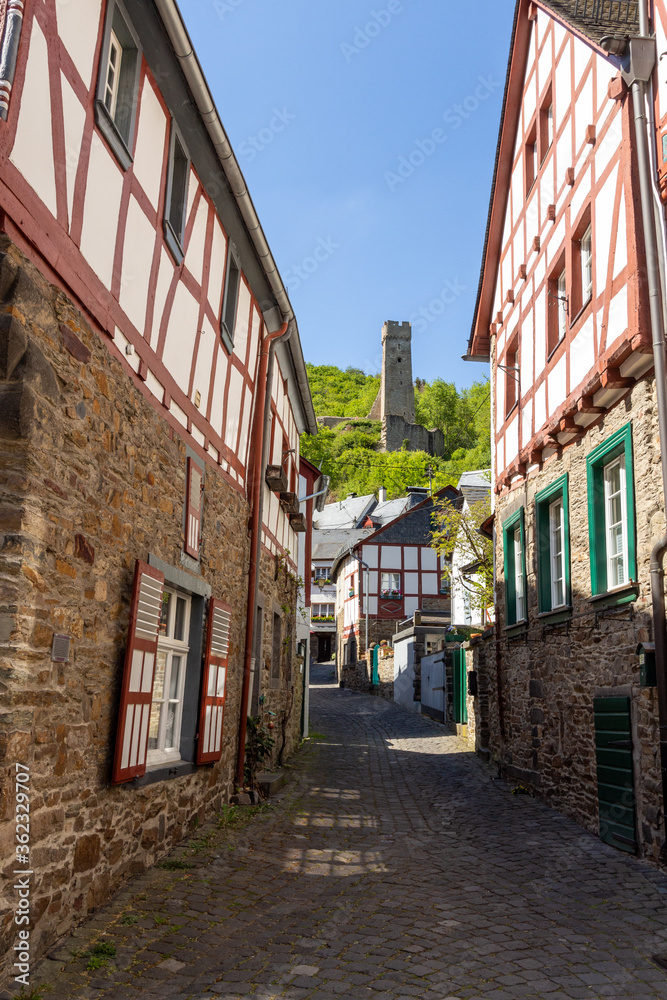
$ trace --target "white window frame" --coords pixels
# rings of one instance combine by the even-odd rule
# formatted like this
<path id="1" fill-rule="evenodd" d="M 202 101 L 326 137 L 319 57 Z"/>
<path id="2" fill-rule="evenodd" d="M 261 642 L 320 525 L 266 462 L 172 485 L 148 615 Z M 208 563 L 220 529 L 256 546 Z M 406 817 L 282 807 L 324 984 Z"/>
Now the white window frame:
<path id="1" fill-rule="evenodd" d="M 111 28 L 109 39 L 109 49 L 105 77 L 103 102 L 111 118 L 115 119 L 123 54 L 123 48 L 114 30 Z M 112 61 L 115 55 L 116 61 Z"/>
<path id="2" fill-rule="evenodd" d="M 165 668 L 162 698 L 153 698 L 151 708 L 151 724 L 154 706 L 159 703 L 161 707 L 156 748 L 149 749 L 147 755 L 147 765 L 152 766 L 181 760 L 180 742 L 185 684 L 189 646 L 189 633 L 191 613 L 191 599 L 189 595 L 170 587 L 165 587 L 163 595 L 168 595 L 166 634 L 160 634 L 158 638 L 157 658 L 162 652 L 165 656 Z M 183 629 L 184 640 L 178 640 L 173 637 L 177 601 L 178 597 L 185 601 Z M 168 707 L 171 702 L 176 705 L 174 721 L 174 746 L 167 748 L 165 744 L 168 714 Z M 173 698 L 168 697 L 174 655 L 182 657 L 177 689 Z"/>
<path id="3" fill-rule="evenodd" d="M 592 264 L 592 229 L 590 223 L 581 238 L 580 245 L 581 277 L 582 306 L 586 304 L 592 297 L 592 283 L 593 279 Z"/>
<path id="4" fill-rule="evenodd" d="M 625 454 L 621 455 L 603 466 L 605 534 L 605 542 L 607 573 L 607 590 L 628 586 L 629 578 L 627 504 L 627 491 L 625 461 Z M 619 489 L 612 492 L 612 475 L 617 466 L 619 470 Z M 613 508 L 614 500 L 620 496 L 620 520 L 614 520 Z M 620 550 L 611 541 L 620 527 Z M 619 563 L 622 568 L 622 579 L 617 579 Z"/>
<path id="5" fill-rule="evenodd" d="M 393 571 L 383 571 L 381 574 L 381 596 L 386 597 L 386 592 L 397 591 L 399 596 L 402 596 L 401 577 L 401 573 Z M 393 585 L 394 581 L 397 585 Z"/>
<path id="6" fill-rule="evenodd" d="M 517 623 L 523 621 L 526 617 L 522 550 L 521 539 L 521 525 L 518 523 L 514 529 L 513 537 L 514 557 L 515 613 Z"/>
<path id="7" fill-rule="evenodd" d="M 553 117 L 553 103 L 551 103 L 547 109 L 546 113 L 547 125 L 547 147 L 545 153 L 550 149 L 553 143 L 554 130 Z"/>
<path id="8" fill-rule="evenodd" d="M 550 557 L 551 608 L 554 609 L 565 606 L 565 534 L 564 507 L 562 497 L 558 497 L 549 505 L 548 512 Z"/>
<path id="9" fill-rule="evenodd" d="M 557 299 L 558 331 L 558 344 L 564 339 L 567 329 L 567 281 L 565 267 L 557 277 L 556 289 Z"/>

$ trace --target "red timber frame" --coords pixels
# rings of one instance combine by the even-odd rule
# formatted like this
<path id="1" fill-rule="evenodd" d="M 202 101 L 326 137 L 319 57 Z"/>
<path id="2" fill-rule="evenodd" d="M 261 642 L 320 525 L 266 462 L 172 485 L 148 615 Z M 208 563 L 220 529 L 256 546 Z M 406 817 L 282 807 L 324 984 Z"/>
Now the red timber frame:
<path id="1" fill-rule="evenodd" d="M 229 634 L 232 610 L 231 606 L 211 597 L 209 604 L 208 622 L 204 668 L 202 676 L 202 683 L 196 757 L 196 764 L 211 763 L 220 760 L 222 752 L 222 735 L 229 648 Z"/>
<path id="2" fill-rule="evenodd" d="M 122 681 L 112 778 L 112 784 L 121 784 L 145 774 L 150 717 L 164 582 L 164 574 L 143 562 L 136 561 L 129 626 Z"/>
<path id="3" fill-rule="evenodd" d="M 639 277 L 643 267 L 643 247 L 636 203 L 636 172 L 631 135 L 631 108 L 626 98 L 619 109 L 611 102 L 625 98 L 622 82 L 614 80 L 605 94 L 599 94 L 596 52 L 605 56 L 590 40 L 584 39 L 568 25 L 556 52 L 554 30 L 543 32 L 527 79 L 528 56 L 534 43 L 527 1 L 520 4 L 507 93 L 484 271 L 473 339 L 473 352 L 489 352 L 492 339 L 505 337 L 495 363 L 506 365 L 515 330 L 523 331 L 522 338 L 534 338 L 533 314 L 541 293 L 546 338 L 549 288 L 556 262 L 564 257 L 570 301 L 576 281 L 574 251 L 587 212 L 591 217 L 594 262 L 596 251 L 596 198 L 614 171 L 618 170 L 614 196 L 609 263 L 600 288 L 593 287 L 593 298 L 580 309 L 575 304 L 568 316 L 566 334 L 551 352 L 545 347 L 545 365 L 535 373 L 514 409 L 502 415 L 495 429 L 495 446 L 501 445 L 511 423 L 529 406 L 532 411 L 535 394 L 544 386 L 546 420 L 524 439 L 521 419 L 518 426 L 519 456 L 507 462 L 498 454 L 497 487 L 508 486 L 513 475 L 522 475 L 529 464 L 542 461 L 542 448 L 563 446 L 582 434 L 600 410 L 593 405 L 592 396 L 606 386 L 624 388 L 617 368 L 633 353 L 650 354 L 646 297 Z M 515 173 L 524 171 L 522 159 L 548 94 L 557 102 L 554 68 L 573 38 L 590 49 L 586 71 L 570 59 L 570 109 L 588 84 L 592 87 L 593 119 L 587 126 L 584 145 L 576 149 L 574 116 L 555 106 L 558 127 L 547 155 L 538 163 L 536 179 L 528 195 L 523 184 L 511 183 Z M 570 362 L 570 345 L 590 317 L 595 317 L 594 366 L 586 371 L 575 371 Z M 611 343 L 606 340 L 611 300 L 624 285 L 628 292 L 628 328 Z M 535 113 L 521 125 L 521 113 L 526 87 L 533 86 L 539 60 L 544 64 L 545 46 L 553 46 L 549 62 L 552 68 L 548 79 L 541 80 Z M 558 151 L 558 142 L 566 129 L 571 130 L 572 162 L 577 168 L 557 162 L 560 185 L 551 195 L 541 183 L 545 172 L 556 178 L 554 159 Z M 615 240 L 622 198 L 627 222 L 627 263 L 614 278 Z M 596 152 L 612 129 L 620 129 L 618 148 L 591 183 L 588 170 L 595 170 Z M 556 406 L 550 405 L 548 377 L 565 357 L 565 389 Z M 580 181 L 587 186 L 585 197 L 579 198 L 576 213 L 571 212 L 568 190 Z M 506 215 L 511 214 L 513 197 L 520 197 L 513 227 L 503 236 Z M 523 228 L 524 257 L 515 260 L 516 235 Z M 491 315 L 497 282 L 501 312 Z M 530 208 L 536 209 L 541 229 L 529 216 Z M 556 247 L 552 235 L 562 230 L 562 238 Z M 540 11 L 552 21 L 556 20 L 552 10 Z M 496 380 L 507 377 L 496 368 Z M 542 204 L 545 191 L 552 203 Z M 542 263 L 546 251 L 549 267 Z M 609 64 L 610 79 L 615 65 Z"/>
<path id="4" fill-rule="evenodd" d="M 132 153 L 133 157 L 141 124 L 141 97 L 144 87 L 151 87 L 166 117 L 162 161 L 159 199 L 157 211 L 134 174 L 132 165 L 122 173 L 122 190 L 110 288 L 105 286 L 80 252 L 93 135 L 107 145 L 95 122 L 95 101 L 107 3 L 102 4 L 92 80 L 84 81 L 58 32 L 55 2 L 27 0 L 22 35 L 7 122 L 0 122 L 0 226 L 51 282 L 72 298 L 127 370 L 136 386 L 176 431 L 183 434 L 184 424 L 172 411 L 172 402 L 183 411 L 193 450 L 208 464 L 223 466 L 218 471 L 236 491 L 244 492 L 249 434 L 242 455 L 238 454 L 244 425 L 249 427 L 254 395 L 258 345 L 265 333 L 261 311 L 244 276 L 240 275 L 250 297 L 245 352 L 228 355 L 224 347 L 213 351 L 205 412 L 193 402 L 195 372 L 205 318 L 216 332 L 219 327 L 224 286 L 223 274 L 219 299 L 214 304 L 208 300 L 212 244 L 217 210 L 199 182 L 184 229 L 184 261 L 174 266 L 161 317 L 154 316 L 160 259 L 170 252 L 164 238 L 162 222 L 167 181 L 171 116 L 152 73 L 142 55 Z M 55 218 L 10 159 L 18 125 L 29 50 L 35 22 L 47 39 L 56 201 Z M 128 209 L 133 198 L 155 231 L 146 314 L 142 329 L 135 326 L 119 304 Z M 188 391 L 184 392 L 161 358 L 179 284 L 186 287 L 199 304 L 197 332 L 189 364 Z M 62 79 L 71 87 L 86 116 L 75 172 L 71 219 L 67 191 L 67 164 Z M 202 280 L 195 278 L 185 263 L 200 204 L 208 206 Z M 239 425 L 229 445 L 225 442 L 232 366 L 242 375 L 240 407 L 232 415 Z M 217 378 L 224 378 L 221 428 L 211 426 L 214 387 Z M 134 350 L 133 363 L 114 341 L 117 327 Z M 151 375 L 165 388 L 162 399 L 157 399 L 145 383 Z M 226 357 L 226 373 L 217 372 L 220 357 Z M 208 451 L 210 445 L 217 450 L 217 461 Z"/>

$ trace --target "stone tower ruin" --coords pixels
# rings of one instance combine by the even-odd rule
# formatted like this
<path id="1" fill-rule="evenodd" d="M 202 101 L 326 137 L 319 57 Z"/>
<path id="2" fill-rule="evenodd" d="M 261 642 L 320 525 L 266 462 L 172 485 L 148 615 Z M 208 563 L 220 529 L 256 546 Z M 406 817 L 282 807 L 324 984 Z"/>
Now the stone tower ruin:
<path id="1" fill-rule="evenodd" d="M 408 450 L 420 450 L 432 455 L 442 455 L 444 448 L 444 438 L 441 430 L 429 430 L 416 423 L 411 353 L 411 324 L 407 322 L 385 321 L 382 330 L 382 362 L 381 387 L 369 415 L 371 419 L 382 420 L 381 448 L 385 451 L 397 451 L 407 446 Z"/>

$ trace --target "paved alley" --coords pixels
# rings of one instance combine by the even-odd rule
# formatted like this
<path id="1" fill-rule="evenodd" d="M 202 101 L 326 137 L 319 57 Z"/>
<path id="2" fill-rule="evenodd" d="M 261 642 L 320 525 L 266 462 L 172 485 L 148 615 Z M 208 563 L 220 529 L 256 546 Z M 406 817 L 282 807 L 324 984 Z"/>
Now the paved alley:
<path id="1" fill-rule="evenodd" d="M 541 804 L 495 780 L 459 740 L 428 719 L 412 715 L 380 699 L 338 690 L 328 666 L 314 669 L 311 722 L 318 735 L 315 748 L 302 753 L 286 795 L 208 853 L 197 854 L 197 868 L 157 868 L 135 880 L 38 970 L 60 1000 L 174 997 L 178 1000 L 249 997 L 315 998 L 461 1000 L 515 998 L 667 998 L 667 975 L 650 958 L 667 950 L 667 877 L 604 844 Z M 117 949 L 102 968 L 89 971 L 76 951 L 98 941 Z"/>

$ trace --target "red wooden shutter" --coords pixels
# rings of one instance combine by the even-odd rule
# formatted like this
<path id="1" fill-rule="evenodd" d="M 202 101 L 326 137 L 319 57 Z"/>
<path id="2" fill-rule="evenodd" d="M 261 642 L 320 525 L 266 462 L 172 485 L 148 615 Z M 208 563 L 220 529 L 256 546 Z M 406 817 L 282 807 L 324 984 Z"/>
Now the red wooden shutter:
<path id="1" fill-rule="evenodd" d="M 113 785 L 126 782 L 145 773 L 154 673 L 163 595 L 164 575 L 158 570 L 142 562 L 136 561 L 128 636 L 124 665 L 112 779 Z"/>
<path id="2" fill-rule="evenodd" d="M 197 764 L 213 762 L 221 759 L 222 739 L 222 729 L 228 659 L 231 606 L 211 597 L 209 604 L 209 614 L 199 722 L 199 736 L 197 746 Z"/>
<path id="3" fill-rule="evenodd" d="M 192 458 L 188 458 L 187 463 L 186 523 L 185 552 L 195 558 L 199 559 L 201 528 L 203 470 Z"/>

